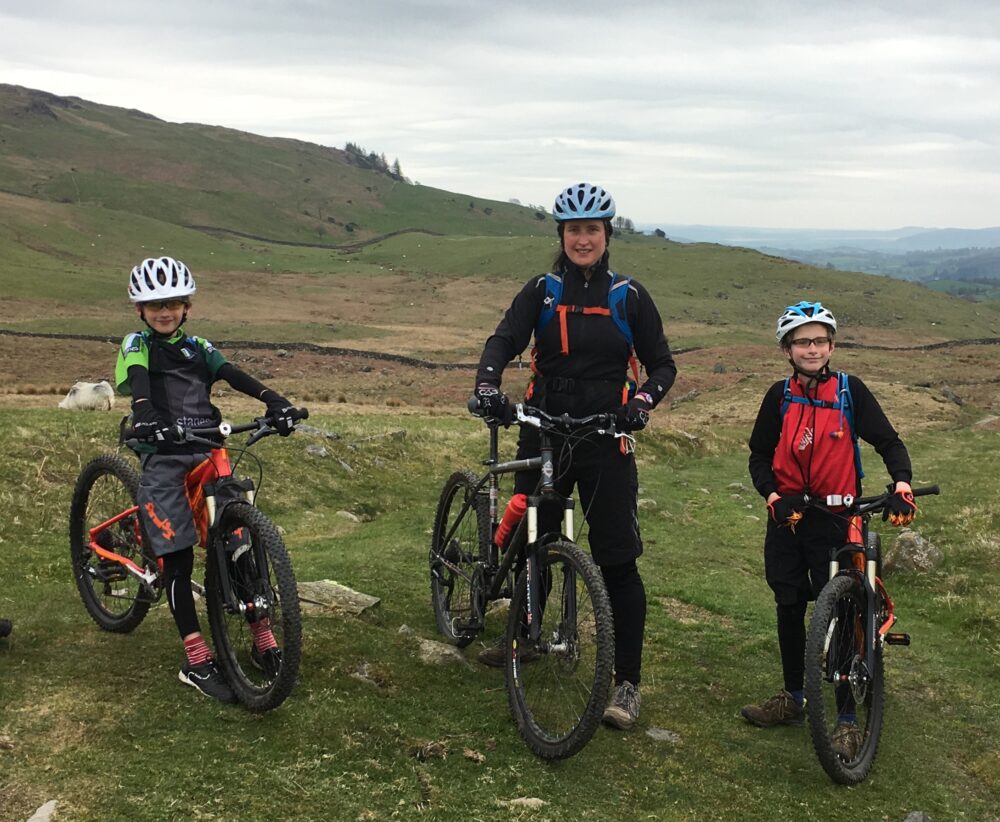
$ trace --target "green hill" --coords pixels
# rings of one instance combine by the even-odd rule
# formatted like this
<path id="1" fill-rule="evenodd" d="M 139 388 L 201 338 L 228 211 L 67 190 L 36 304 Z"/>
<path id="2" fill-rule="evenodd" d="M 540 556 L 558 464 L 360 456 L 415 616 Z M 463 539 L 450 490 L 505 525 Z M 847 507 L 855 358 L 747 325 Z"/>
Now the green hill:
<path id="1" fill-rule="evenodd" d="M 369 164 L 356 154 L 295 140 L 269 138 L 208 125 L 168 123 L 144 113 L 8 85 L 0 85 L 0 190 L 46 200 L 121 211 L 177 225 L 205 226 L 278 240 L 332 245 L 407 228 L 477 234 L 529 233 L 540 221 L 533 210 L 401 182 L 390 174 L 362 167 Z"/>

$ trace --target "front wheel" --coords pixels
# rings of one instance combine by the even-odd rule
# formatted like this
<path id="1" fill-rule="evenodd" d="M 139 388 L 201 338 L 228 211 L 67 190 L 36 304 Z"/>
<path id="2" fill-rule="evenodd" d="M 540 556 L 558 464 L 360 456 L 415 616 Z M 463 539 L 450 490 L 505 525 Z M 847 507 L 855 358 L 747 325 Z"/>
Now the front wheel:
<path id="1" fill-rule="evenodd" d="M 531 751 L 545 759 L 562 759 L 578 753 L 595 733 L 605 707 L 613 668 L 614 636 L 611 610 L 601 571 L 577 545 L 559 540 L 542 547 L 538 553 L 540 639 L 532 641 L 527 637 L 528 597 L 527 570 L 522 571 L 515 586 L 508 619 L 506 681 L 510 709 L 521 734 Z"/>
<path id="2" fill-rule="evenodd" d="M 86 610 L 99 627 L 107 631 L 119 633 L 131 632 L 141 623 L 158 594 L 158 581 L 144 583 L 120 561 L 99 556 L 91 544 L 132 561 L 135 567 L 151 577 L 156 571 L 156 561 L 144 552 L 142 528 L 136 504 L 139 476 L 128 462 L 113 453 L 97 456 L 86 464 L 78 477 L 71 502 L 69 527 L 71 560 L 75 582 Z"/>
<path id="3" fill-rule="evenodd" d="M 219 664 L 240 702 L 253 711 L 265 711 L 278 707 L 289 695 L 297 680 L 301 654 L 301 620 L 296 583 L 287 551 L 275 526 L 263 513 L 248 503 L 236 501 L 223 508 L 206 563 L 206 603 Z"/>
<path id="4" fill-rule="evenodd" d="M 833 578 L 824 588 L 815 605 L 808 633 L 805 655 L 805 698 L 813 745 L 824 769 L 834 781 L 843 784 L 856 784 L 865 779 L 871 769 L 878 746 L 883 719 L 884 691 L 882 644 L 880 639 L 875 639 L 871 665 L 867 661 L 866 617 L 867 597 L 862 582 L 857 577 L 845 574 Z"/>
<path id="5" fill-rule="evenodd" d="M 457 471 L 447 480 L 440 496 L 434 523 L 429 559 L 432 604 L 438 629 L 449 643 L 466 648 L 482 630 L 485 604 L 483 586 L 478 570 L 486 561 L 491 527 L 486 496 L 477 490 L 479 480 L 471 471 Z"/>

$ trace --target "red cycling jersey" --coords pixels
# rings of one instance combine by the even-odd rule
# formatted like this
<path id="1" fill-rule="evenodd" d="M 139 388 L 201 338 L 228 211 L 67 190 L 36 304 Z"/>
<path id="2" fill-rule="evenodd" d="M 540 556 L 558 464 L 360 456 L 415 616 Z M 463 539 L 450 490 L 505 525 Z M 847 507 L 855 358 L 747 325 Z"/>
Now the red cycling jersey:
<path id="1" fill-rule="evenodd" d="M 830 495 L 856 495 L 860 492 L 855 460 L 855 452 L 849 425 L 840 410 L 830 407 L 837 401 L 838 379 L 828 379 L 820 383 L 815 392 L 806 393 L 798 379 L 791 379 L 790 388 L 793 395 L 807 398 L 811 402 L 790 404 L 783 418 L 780 438 L 774 454 L 772 467 L 778 494 L 793 495 L 805 493 L 819 497 Z"/>

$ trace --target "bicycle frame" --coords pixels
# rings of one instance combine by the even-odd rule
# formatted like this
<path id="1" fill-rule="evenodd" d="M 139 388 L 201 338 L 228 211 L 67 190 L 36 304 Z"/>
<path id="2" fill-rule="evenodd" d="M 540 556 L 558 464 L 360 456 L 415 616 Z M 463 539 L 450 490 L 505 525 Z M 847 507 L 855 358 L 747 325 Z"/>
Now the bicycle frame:
<path id="1" fill-rule="evenodd" d="M 199 430 L 187 431 L 186 440 L 205 444 L 208 448 L 208 457 L 189 471 L 185 478 L 185 490 L 199 537 L 199 545 L 207 550 L 214 540 L 214 529 L 221 513 L 216 502 L 216 489 L 229 482 L 236 484 L 242 492 L 242 497 L 252 505 L 256 494 L 251 480 L 239 481 L 234 478 L 227 450 L 197 436 Z M 151 595 L 159 597 L 155 584 L 163 570 L 162 557 L 156 560 L 157 571 L 143 569 L 132 560 L 100 545 L 98 540 L 101 533 L 121 521 L 139 512 L 139 506 L 135 504 L 108 520 L 88 530 L 88 547 L 101 558 L 117 563 L 139 580 Z M 231 610 L 244 612 L 256 607 L 266 613 L 267 605 L 265 599 L 257 595 L 253 604 L 245 603 L 235 597 L 228 574 L 223 572 L 218 576 L 222 580 L 227 605 Z M 217 429 L 205 429 L 213 432 L 218 431 L 225 436 L 247 430 L 261 430 L 256 423 L 233 427 L 225 422 Z M 135 524 L 137 541 L 142 542 L 140 521 L 136 519 Z M 224 556 L 215 560 L 224 565 Z M 226 501 L 223 506 L 232 502 L 234 498 Z"/>
<path id="2" fill-rule="evenodd" d="M 890 634 L 896 620 L 893 601 L 878 574 L 881 561 L 880 539 L 870 529 L 871 516 L 883 507 L 889 494 L 884 494 L 877 497 L 855 499 L 850 496 L 837 496 L 827 497 L 825 505 L 821 502 L 807 499 L 807 503 L 828 511 L 835 506 L 846 506 L 848 523 L 847 542 L 842 546 L 832 550 L 829 567 L 829 581 L 839 575 L 849 575 L 858 579 L 865 593 L 865 664 L 868 671 L 873 670 L 875 649 L 878 643 L 909 645 L 909 636 L 905 634 Z M 913 490 L 914 497 L 940 493 L 937 486 Z M 849 675 L 840 673 L 840 681 L 849 682 Z M 885 605 L 884 611 L 879 609 L 880 599 Z M 878 624 L 880 613 L 884 614 L 884 620 Z"/>
<path id="3" fill-rule="evenodd" d="M 538 427 L 540 440 L 539 456 L 504 462 L 499 462 L 499 422 L 490 422 L 489 457 L 482 463 L 488 468 L 475 487 L 473 496 L 464 501 L 454 522 L 442 541 L 448 543 L 474 503 L 475 496 L 484 493 L 483 488 L 488 485 L 491 532 L 488 549 L 488 561 L 483 568 L 485 601 L 498 600 L 512 570 L 523 558 L 526 568 L 529 611 L 527 618 L 528 638 L 536 642 L 539 638 L 539 621 L 536 617 L 541 607 L 540 596 L 542 580 L 539 571 L 538 552 L 546 543 L 563 535 L 573 541 L 575 499 L 563 496 L 555 491 L 555 470 L 551 437 L 538 418 L 521 412 L 519 406 L 517 421 Z M 514 531 L 507 548 L 501 557 L 492 536 L 495 532 L 499 521 L 499 477 L 503 475 L 539 469 L 541 476 L 534 492 L 528 496 L 527 512 Z M 538 511 L 545 500 L 560 502 L 563 510 L 562 534 L 538 534 Z M 471 629 L 482 629 L 483 613 L 481 608 L 478 613 L 473 613 Z M 454 572 L 465 576 L 462 570 L 441 556 L 440 560 Z M 567 603 L 571 609 L 576 603 Z"/>

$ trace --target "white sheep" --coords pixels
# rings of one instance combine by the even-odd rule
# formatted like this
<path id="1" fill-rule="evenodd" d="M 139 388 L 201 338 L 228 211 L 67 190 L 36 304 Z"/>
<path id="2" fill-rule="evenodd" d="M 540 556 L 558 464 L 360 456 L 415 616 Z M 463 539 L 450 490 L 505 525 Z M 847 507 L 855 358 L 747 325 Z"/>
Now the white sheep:
<path id="1" fill-rule="evenodd" d="M 98 383 L 84 382 L 76 382 L 63 400 L 58 403 L 58 407 L 71 410 L 98 410 L 103 411 L 110 410 L 114 404 L 114 392 L 111 386 L 105 379 Z"/>

